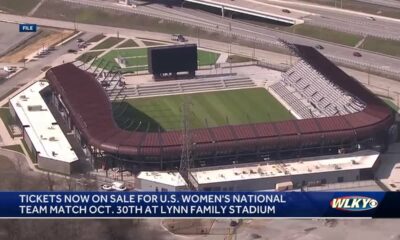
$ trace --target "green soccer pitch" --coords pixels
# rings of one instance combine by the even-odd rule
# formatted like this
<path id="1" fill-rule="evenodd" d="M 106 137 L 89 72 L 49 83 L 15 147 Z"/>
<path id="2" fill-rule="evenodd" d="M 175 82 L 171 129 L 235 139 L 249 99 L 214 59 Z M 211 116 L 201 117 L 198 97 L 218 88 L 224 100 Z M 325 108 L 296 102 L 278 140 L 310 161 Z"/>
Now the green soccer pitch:
<path id="1" fill-rule="evenodd" d="M 213 127 L 217 126 L 242 124 L 278 121 L 294 119 L 290 112 L 283 106 L 267 91 L 263 88 L 250 88 L 252 89 L 229 90 L 213 92 L 198 93 L 183 95 L 176 95 L 157 97 L 151 97 L 132 99 L 128 99 L 121 103 L 113 103 L 114 117 L 119 127 L 129 130 L 144 131 L 161 131 L 181 129 L 182 123 L 182 104 L 184 100 L 191 103 L 190 111 L 191 109 L 190 120 L 191 128 Z"/>

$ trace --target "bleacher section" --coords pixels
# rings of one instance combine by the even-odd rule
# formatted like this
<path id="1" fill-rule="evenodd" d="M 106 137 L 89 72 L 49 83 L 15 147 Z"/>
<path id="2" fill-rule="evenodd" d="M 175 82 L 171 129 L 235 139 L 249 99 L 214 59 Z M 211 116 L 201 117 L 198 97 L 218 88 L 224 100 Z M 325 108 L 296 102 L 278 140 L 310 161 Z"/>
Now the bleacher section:
<path id="1" fill-rule="evenodd" d="M 109 91 L 108 94 L 110 99 L 120 100 L 122 97 L 130 98 L 163 95 L 182 94 L 180 93 L 199 92 L 208 91 L 229 89 L 246 88 L 256 87 L 255 83 L 251 79 L 246 77 L 234 76 L 230 76 L 229 78 L 201 79 L 197 80 L 179 81 L 160 83 L 147 84 L 135 85 L 127 85 L 116 97 L 117 91 Z"/>
<path id="2" fill-rule="evenodd" d="M 294 111 L 304 118 L 321 117 L 325 117 L 350 114 L 362 111 L 365 107 L 364 103 L 336 86 L 328 80 L 304 61 L 300 59 L 289 71 L 282 73 L 282 82 L 276 83 L 270 86 L 278 95 L 292 107 Z"/>
<path id="3" fill-rule="evenodd" d="M 301 101 L 280 82 L 278 82 L 274 84 L 269 87 L 284 100 L 292 109 L 294 111 L 304 119 L 305 118 L 312 118 L 316 116 L 313 116 L 311 108 L 306 106 L 302 101 Z"/>

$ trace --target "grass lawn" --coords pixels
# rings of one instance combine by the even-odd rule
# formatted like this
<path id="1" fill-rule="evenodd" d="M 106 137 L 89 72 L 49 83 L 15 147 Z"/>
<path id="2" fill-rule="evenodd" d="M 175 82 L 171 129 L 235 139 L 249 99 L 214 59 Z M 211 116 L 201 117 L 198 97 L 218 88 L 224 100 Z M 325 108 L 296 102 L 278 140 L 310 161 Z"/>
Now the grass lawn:
<path id="1" fill-rule="evenodd" d="M 124 40 L 124 38 L 110 37 L 104 41 L 100 43 L 93 48 L 92 48 L 93 50 L 100 49 L 106 49 L 110 48 L 119 43 L 123 40 Z"/>
<path id="2" fill-rule="evenodd" d="M 396 18 L 400 18 L 400 12 L 398 9 L 385 6 L 378 5 L 354 0 L 340 0 L 342 1 L 334 0 L 302 0 L 302 1 L 311 3 L 315 3 L 328 6 L 335 7 L 335 1 L 336 3 L 336 7 L 340 8 L 341 6 L 341 1 L 342 3 L 342 7 L 345 9 L 362 12 L 375 14 L 390 17 Z"/>
<path id="3" fill-rule="evenodd" d="M 254 88 L 250 89 L 232 90 L 223 91 L 191 94 L 189 95 L 176 95 L 170 96 L 130 99 L 121 104 L 115 103 L 113 105 L 115 119 L 120 127 L 131 130 L 149 131 L 168 130 L 175 130 L 181 128 L 181 108 L 183 100 L 188 96 L 189 100 L 192 104 L 191 111 L 191 122 L 192 128 L 196 128 L 220 126 L 228 124 L 234 125 L 238 124 L 277 121 L 293 119 L 293 116 L 271 95 L 263 88 Z"/>
<path id="4" fill-rule="evenodd" d="M 24 152 L 21 146 L 22 145 L 17 144 L 16 145 L 12 145 L 4 146 L 2 148 L 11 150 L 22 153 L 23 155 L 24 153 Z"/>
<path id="5" fill-rule="evenodd" d="M 136 69 L 141 70 L 146 70 L 148 61 L 147 56 L 147 48 L 136 48 L 138 49 L 133 49 L 113 50 L 109 52 L 102 57 L 98 59 L 94 62 L 94 65 L 101 65 L 99 66 L 108 70 L 114 69 L 118 69 L 120 68 L 115 59 L 119 57 L 125 58 L 126 62 L 126 66 L 132 70 Z M 200 66 L 206 65 L 210 65 L 215 64 L 220 54 L 201 50 L 198 50 L 198 61 Z"/>
<path id="6" fill-rule="evenodd" d="M 138 47 L 138 44 L 132 39 L 128 39 L 128 40 L 117 46 L 117 48 L 121 48 L 134 47 Z"/>
<path id="7" fill-rule="evenodd" d="M 200 50 L 198 50 L 198 62 L 199 66 L 207 65 L 211 65 L 215 64 L 218 59 L 220 54 L 217 53 Z"/>
<path id="8" fill-rule="evenodd" d="M 38 4 L 40 0 L 0 0 L 0 9 L 9 13 L 20 14 L 26 14 Z"/>
<path id="9" fill-rule="evenodd" d="M 79 60 L 83 62 L 88 62 L 90 61 L 104 52 L 105 51 L 94 51 L 90 52 L 87 52 L 78 57 L 77 60 Z"/>
<path id="10" fill-rule="evenodd" d="M 306 36 L 326 41 L 332 42 L 349 46 L 355 46 L 362 38 L 361 36 L 353 34 L 331 30 L 329 29 L 316 26 L 301 24 L 302 25 L 297 25 L 290 28 L 290 30 L 286 28 L 286 31 L 290 31 L 297 34 Z"/>
<path id="11" fill-rule="evenodd" d="M 363 44 L 360 46 L 364 49 L 372 51 L 390 55 L 400 57 L 400 41 L 392 40 L 387 40 L 375 37 L 367 37 Z"/>

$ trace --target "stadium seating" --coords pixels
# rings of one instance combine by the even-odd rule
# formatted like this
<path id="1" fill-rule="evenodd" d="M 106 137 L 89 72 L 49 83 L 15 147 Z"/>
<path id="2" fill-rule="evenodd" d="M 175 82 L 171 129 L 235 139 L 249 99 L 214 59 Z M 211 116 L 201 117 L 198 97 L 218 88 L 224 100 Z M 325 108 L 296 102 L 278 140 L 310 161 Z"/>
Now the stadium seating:
<path id="1" fill-rule="evenodd" d="M 312 117 L 311 114 L 305 114 L 302 106 L 295 107 L 295 105 L 299 105 L 290 97 L 290 90 L 287 94 L 282 87 L 286 89 L 289 87 L 295 90 L 302 97 L 297 99 L 297 101 L 306 100 L 311 106 L 311 111 L 313 107 L 321 117 L 326 116 L 344 115 L 346 114 L 358 112 L 365 108 L 365 104 L 353 96 L 351 96 L 346 92 L 336 86 L 324 77 L 324 76 L 314 69 L 304 61 L 301 60 L 293 66 L 289 71 L 282 73 L 283 84 L 274 86 L 273 89 L 300 115 L 305 118 Z"/>
<path id="2" fill-rule="evenodd" d="M 203 79 L 195 80 L 167 82 L 148 85 L 143 84 L 139 85 L 127 85 L 126 88 L 121 91 L 118 96 L 114 95 L 119 91 L 109 91 L 109 98 L 113 100 L 118 100 L 125 96 L 128 98 L 136 97 L 151 96 L 174 94 L 193 92 L 198 92 L 216 90 L 232 89 L 243 88 L 256 87 L 255 83 L 251 79 L 246 77 L 234 76 L 229 77 L 208 79 Z"/>

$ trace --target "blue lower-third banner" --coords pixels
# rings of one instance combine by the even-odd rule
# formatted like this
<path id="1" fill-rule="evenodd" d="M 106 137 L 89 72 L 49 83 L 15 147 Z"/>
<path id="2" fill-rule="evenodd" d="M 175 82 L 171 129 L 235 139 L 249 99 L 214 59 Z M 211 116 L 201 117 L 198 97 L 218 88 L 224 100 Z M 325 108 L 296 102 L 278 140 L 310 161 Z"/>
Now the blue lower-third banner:
<path id="1" fill-rule="evenodd" d="M 400 192 L 0 192 L 0 218 L 152 218 L 276 218 L 331 218 L 335 217 L 344 218 L 400 218 Z"/>

